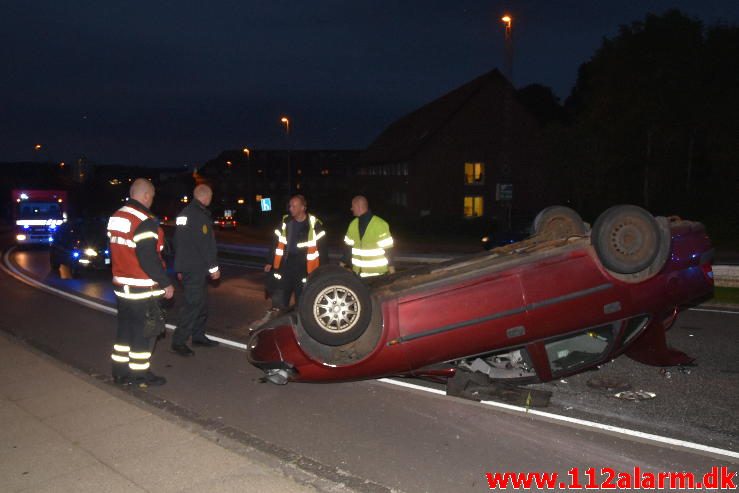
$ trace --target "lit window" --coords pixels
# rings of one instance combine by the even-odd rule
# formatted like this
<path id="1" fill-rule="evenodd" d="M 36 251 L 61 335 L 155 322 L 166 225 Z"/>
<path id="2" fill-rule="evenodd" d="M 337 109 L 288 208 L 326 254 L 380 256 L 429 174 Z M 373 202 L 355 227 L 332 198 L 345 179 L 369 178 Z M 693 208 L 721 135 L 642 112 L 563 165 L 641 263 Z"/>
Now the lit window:
<path id="1" fill-rule="evenodd" d="M 483 196 L 465 196 L 464 199 L 464 217 L 479 217 L 483 215 Z"/>
<path id="2" fill-rule="evenodd" d="M 465 184 L 471 185 L 482 184 L 484 183 L 484 170 L 485 166 L 484 163 L 478 162 L 466 162 L 464 166 L 465 178 Z"/>

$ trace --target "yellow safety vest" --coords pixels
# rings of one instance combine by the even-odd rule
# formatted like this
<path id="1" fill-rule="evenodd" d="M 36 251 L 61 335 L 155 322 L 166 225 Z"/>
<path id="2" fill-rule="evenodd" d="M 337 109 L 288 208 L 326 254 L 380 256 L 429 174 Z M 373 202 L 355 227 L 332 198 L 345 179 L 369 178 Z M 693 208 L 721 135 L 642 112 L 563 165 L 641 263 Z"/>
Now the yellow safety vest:
<path id="1" fill-rule="evenodd" d="M 349 225 L 344 241 L 346 245 L 350 246 L 352 251 L 351 259 L 353 271 L 357 273 L 362 277 L 367 277 L 381 275 L 388 272 L 388 260 L 385 251 L 393 246 L 393 239 L 387 222 L 377 216 L 373 215 L 362 238 L 359 233 L 359 219 L 355 218 Z"/>

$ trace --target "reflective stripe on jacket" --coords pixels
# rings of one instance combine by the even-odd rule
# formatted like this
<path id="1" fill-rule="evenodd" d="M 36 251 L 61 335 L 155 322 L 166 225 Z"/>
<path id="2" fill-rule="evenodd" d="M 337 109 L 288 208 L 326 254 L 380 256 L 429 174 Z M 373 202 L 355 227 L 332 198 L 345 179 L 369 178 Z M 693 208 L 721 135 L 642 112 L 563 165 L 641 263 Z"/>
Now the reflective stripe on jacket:
<path id="1" fill-rule="evenodd" d="M 322 239 L 325 235 L 325 231 L 320 230 L 316 233 L 316 225 L 320 225 L 321 221 L 311 214 L 308 214 L 309 228 L 307 241 L 303 242 L 297 243 L 297 248 L 302 249 L 306 249 L 306 268 L 308 275 L 320 266 L 320 258 L 318 246 L 318 241 Z M 282 229 L 273 231 L 277 237 L 277 244 L 274 251 L 273 268 L 279 269 L 283 258 L 287 250 L 287 223 L 289 216 L 285 215 L 282 219 Z M 279 279 L 276 272 L 275 277 Z"/>
<path id="2" fill-rule="evenodd" d="M 363 237 L 360 237 L 358 218 L 353 219 L 349 226 L 344 240 L 346 245 L 351 246 L 351 257 L 352 269 L 362 277 L 382 275 L 388 272 L 388 259 L 385 251 L 393 246 L 393 239 L 387 222 L 377 216 L 372 216 Z"/>
<path id="3" fill-rule="evenodd" d="M 164 293 L 161 288 L 141 267 L 136 251 L 139 242 L 148 239 L 156 239 L 156 250 L 161 261 L 161 252 L 164 247 L 164 234 L 160 227 L 156 234 L 152 231 L 137 231 L 143 222 L 155 218 L 149 212 L 141 209 L 131 202 L 130 204 L 122 207 L 111 216 L 108 222 L 107 230 L 110 241 L 110 254 L 112 266 L 114 293 L 120 297 L 130 299 L 141 299 L 153 296 L 158 296 Z"/>

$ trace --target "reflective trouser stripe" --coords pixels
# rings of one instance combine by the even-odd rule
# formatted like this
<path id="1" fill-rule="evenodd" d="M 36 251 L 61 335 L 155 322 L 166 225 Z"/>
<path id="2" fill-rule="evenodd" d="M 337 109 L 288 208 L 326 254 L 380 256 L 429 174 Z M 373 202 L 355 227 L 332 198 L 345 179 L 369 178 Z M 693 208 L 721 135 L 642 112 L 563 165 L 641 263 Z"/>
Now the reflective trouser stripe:
<path id="1" fill-rule="evenodd" d="M 149 369 L 150 365 L 149 359 L 151 356 L 151 352 L 135 352 L 132 351 L 128 353 L 130 358 L 129 366 L 130 370 L 135 371 L 141 371 Z"/>
<path id="2" fill-rule="evenodd" d="M 133 359 L 142 360 L 148 360 L 151 356 L 151 352 L 129 352 L 129 357 Z"/>
<path id="3" fill-rule="evenodd" d="M 111 354 L 111 358 L 114 362 L 119 363 L 129 363 L 130 358 L 129 357 L 130 348 L 128 345 L 118 344 L 114 344 L 113 349 L 113 353 Z"/>

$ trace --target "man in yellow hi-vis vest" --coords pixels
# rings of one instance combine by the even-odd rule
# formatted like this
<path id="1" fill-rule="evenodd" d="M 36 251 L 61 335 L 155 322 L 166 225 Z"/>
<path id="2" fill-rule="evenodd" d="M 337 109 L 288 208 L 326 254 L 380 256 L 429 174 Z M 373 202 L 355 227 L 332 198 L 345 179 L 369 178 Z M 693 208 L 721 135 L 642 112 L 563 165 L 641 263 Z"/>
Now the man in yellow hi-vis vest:
<path id="1" fill-rule="evenodd" d="M 388 223 L 370 211 L 366 197 L 360 195 L 353 197 L 351 210 L 355 217 L 350 223 L 344 239 L 346 247 L 343 263 L 351 265 L 353 271 L 361 277 L 371 277 L 395 272 L 390 251 L 393 246 L 393 240 Z"/>
<path id="2" fill-rule="evenodd" d="M 264 268 L 267 275 L 274 278 L 267 284 L 276 287 L 271 291 L 272 303 L 272 311 L 288 309 L 291 296 L 295 294 L 296 304 L 299 301 L 303 286 L 307 281 L 307 276 L 319 266 L 327 262 L 327 253 L 325 249 L 325 232 L 321 221 L 311 214 L 307 213 L 307 201 L 303 195 L 298 194 L 291 197 L 289 204 L 289 215 L 283 215 L 281 226 L 274 231 L 275 237 L 274 247 L 271 251 Z"/>

